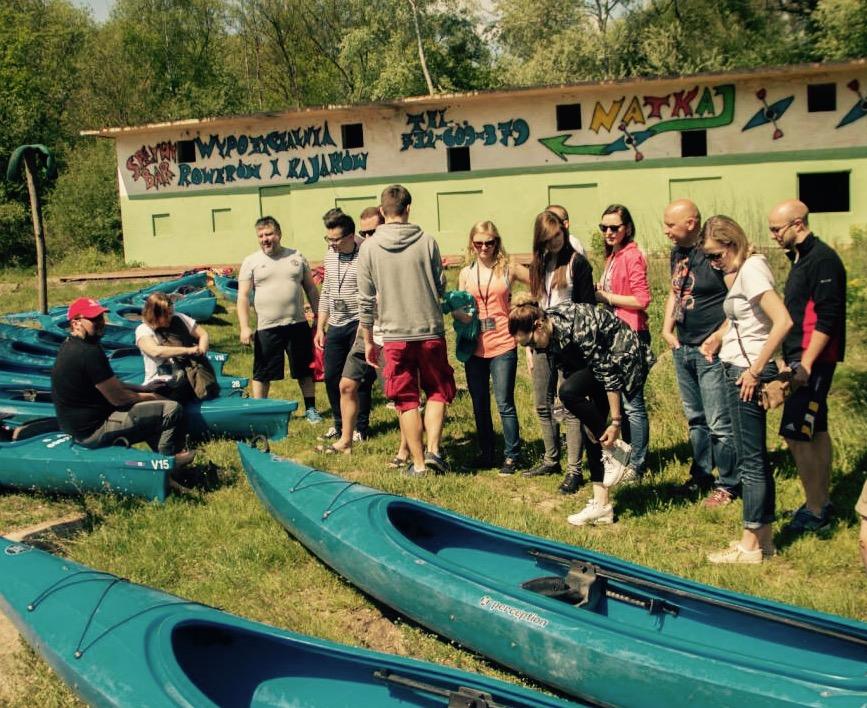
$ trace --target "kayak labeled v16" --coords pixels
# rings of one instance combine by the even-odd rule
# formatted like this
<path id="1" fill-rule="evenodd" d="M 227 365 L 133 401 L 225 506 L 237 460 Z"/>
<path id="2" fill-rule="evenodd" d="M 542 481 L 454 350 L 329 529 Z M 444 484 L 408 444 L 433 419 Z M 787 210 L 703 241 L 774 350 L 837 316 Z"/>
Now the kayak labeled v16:
<path id="1" fill-rule="evenodd" d="M 190 708 L 266 706 L 344 707 L 443 706 L 470 708 L 525 707 L 552 708 L 573 705 L 562 700 L 482 676 L 432 664 L 316 639 L 251 621 L 152 589 L 0 537 L 0 606 L 28 642 L 81 699 L 93 706 L 182 706 Z"/>
<path id="2" fill-rule="evenodd" d="M 239 444 L 239 453 L 252 488 L 279 523 L 326 564 L 373 597 L 428 628 L 536 680 L 588 701 L 619 706 L 668 707 L 675 705 L 754 707 L 761 706 L 867 706 L 867 624 L 708 586 L 588 550 L 490 525 L 420 501 L 393 495 Z"/>

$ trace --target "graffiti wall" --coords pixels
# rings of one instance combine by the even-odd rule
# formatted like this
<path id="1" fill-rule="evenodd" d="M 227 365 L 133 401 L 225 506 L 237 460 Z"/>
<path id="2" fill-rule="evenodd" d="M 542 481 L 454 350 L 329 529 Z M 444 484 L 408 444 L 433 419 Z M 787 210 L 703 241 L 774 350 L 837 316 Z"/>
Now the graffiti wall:
<path id="1" fill-rule="evenodd" d="M 320 186 L 361 179 L 518 169 L 611 164 L 620 162 L 652 164 L 654 160 L 730 156 L 867 145 L 867 73 L 860 71 L 795 79 L 750 77 L 746 80 L 674 80 L 545 89 L 450 97 L 423 103 L 418 101 L 326 111 L 209 121 L 194 125 L 125 131 L 116 135 L 119 170 L 125 194 L 133 196 L 278 185 Z"/>

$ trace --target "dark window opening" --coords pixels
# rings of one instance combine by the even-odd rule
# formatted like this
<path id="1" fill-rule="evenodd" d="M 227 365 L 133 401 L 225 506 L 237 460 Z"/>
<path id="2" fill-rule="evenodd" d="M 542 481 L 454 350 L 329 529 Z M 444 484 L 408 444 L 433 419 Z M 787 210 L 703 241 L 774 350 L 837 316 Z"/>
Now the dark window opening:
<path id="1" fill-rule="evenodd" d="M 850 212 L 850 174 L 847 170 L 843 172 L 833 172 L 798 174 L 798 188 L 799 198 L 808 208 L 811 213 L 834 212 Z"/>
<path id="2" fill-rule="evenodd" d="M 702 157 L 707 155 L 707 130 L 696 130 L 692 131 L 681 131 L 681 156 L 685 158 L 690 157 Z"/>
<path id="3" fill-rule="evenodd" d="M 195 141 L 191 140 L 178 140 L 176 144 L 177 150 L 177 160 L 178 164 L 185 163 L 192 163 L 196 161 Z"/>
<path id="4" fill-rule="evenodd" d="M 836 83 L 826 83 L 824 84 L 809 84 L 807 87 L 807 94 L 808 112 L 823 112 L 836 111 Z"/>
<path id="5" fill-rule="evenodd" d="M 447 166 L 448 172 L 459 172 L 471 170 L 470 161 L 470 156 L 469 147 L 454 147 L 452 148 L 447 148 Z"/>
<path id="6" fill-rule="evenodd" d="M 580 130 L 582 126 L 581 113 L 581 106 L 579 102 L 574 104 L 561 104 L 556 106 L 556 110 L 557 130 L 563 131 L 574 130 Z"/>
<path id="7" fill-rule="evenodd" d="M 353 149 L 364 147 L 363 123 L 354 123 L 341 125 L 342 141 L 343 149 Z"/>

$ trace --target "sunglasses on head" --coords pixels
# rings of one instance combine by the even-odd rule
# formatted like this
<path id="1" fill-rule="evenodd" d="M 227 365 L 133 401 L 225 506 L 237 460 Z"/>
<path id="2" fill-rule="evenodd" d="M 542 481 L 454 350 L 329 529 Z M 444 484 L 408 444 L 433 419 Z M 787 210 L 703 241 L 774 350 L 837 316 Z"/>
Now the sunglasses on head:
<path id="1" fill-rule="evenodd" d="M 624 224 L 610 225 L 599 224 L 599 232 L 603 233 L 609 232 L 616 233 Z"/>
<path id="2" fill-rule="evenodd" d="M 475 249 L 488 248 L 492 248 L 496 244 L 496 240 L 486 240 L 482 241 L 473 241 L 473 245 Z"/>
<path id="3" fill-rule="evenodd" d="M 714 262 L 719 261 L 725 254 L 725 250 L 719 251 L 711 252 L 705 251 L 705 256 L 707 260 Z"/>
<path id="4" fill-rule="evenodd" d="M 367 230 L 359 230 L 357 234 L 363 238 L 367 238 L 375 233 L 375 229 L 371 229 Z"/>

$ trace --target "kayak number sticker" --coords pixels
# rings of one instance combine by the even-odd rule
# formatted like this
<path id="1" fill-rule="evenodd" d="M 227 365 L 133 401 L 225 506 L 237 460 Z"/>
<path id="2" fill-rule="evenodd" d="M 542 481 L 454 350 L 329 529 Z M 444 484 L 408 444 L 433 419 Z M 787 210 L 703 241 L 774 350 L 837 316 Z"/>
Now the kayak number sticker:
<path id="1" fill-rule="evenodd" d="M 492 612 L 507 615 L 513 617 L 519 621 L 535 625 L 541 627 L 545 627 L 549 624 L 548 620 L 538 616 L 536 613 L 526 611 L 495 600 L 489 596 L 486 595 L 480 598 L 479 606 Z"/>
<path id="2" fill-rule="evenodd" d="M 20 544 L 15 544 L 6 547 L 5 552 L 6 555 L 13 556 L 22 554 L 31 551 L 32 549 L 31 547 L 26 545 Z"/>

